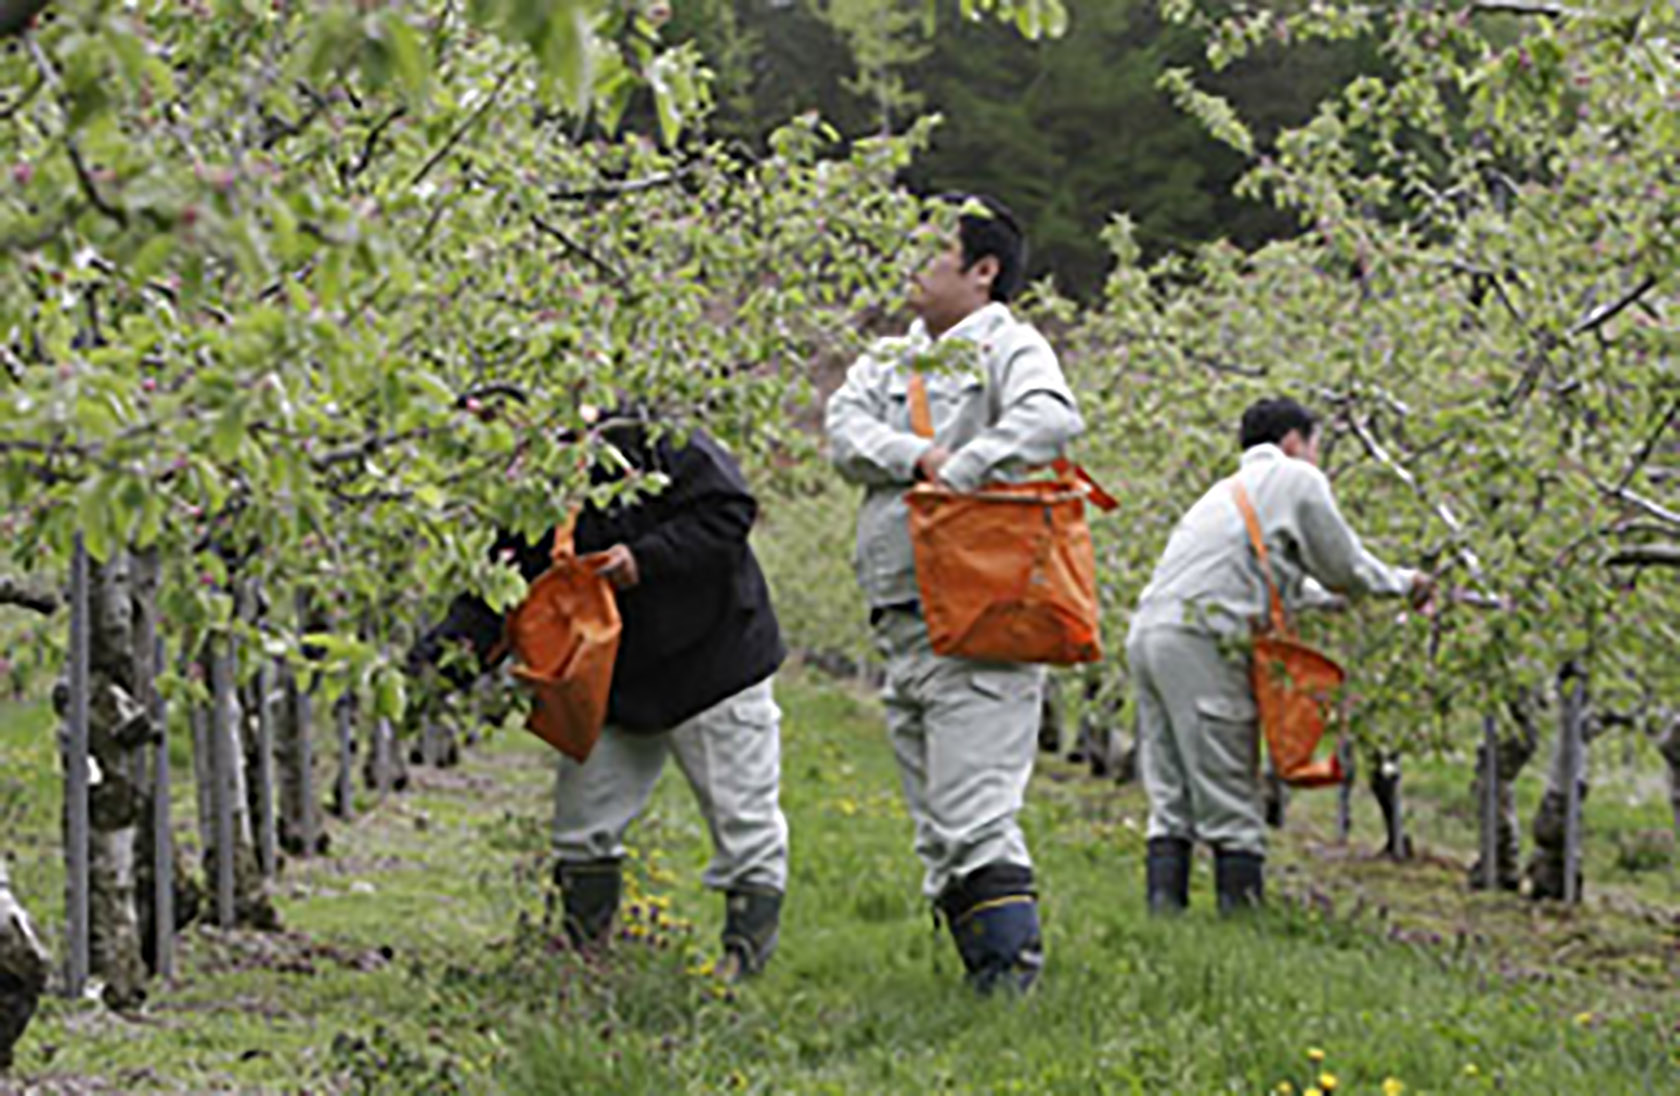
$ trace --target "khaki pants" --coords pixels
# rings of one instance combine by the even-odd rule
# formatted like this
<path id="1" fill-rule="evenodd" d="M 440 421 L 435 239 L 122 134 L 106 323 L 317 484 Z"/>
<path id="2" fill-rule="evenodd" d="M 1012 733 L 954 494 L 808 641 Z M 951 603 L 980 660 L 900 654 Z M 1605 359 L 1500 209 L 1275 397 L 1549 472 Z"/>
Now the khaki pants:
<path id="1" fill-rule="evenodd" d="M 1035 665 L 984 663 L 935 655 L 923 620 L 912 612 L 888 611 L 875 624 L 875 640 L 887 666 L 882 698 L 908 810 L 915 827 L 915 850 L 925 866 L 924 895 L 935 899 L 951 881 L 987 865 L 1001 863 L 1032 867 L 1027 845 L 1017 820 L 1036 757 L 1044 668 Z"/>
<path id="2" fill-rule="evenodd" d="M 1259 774 L 1259 738 L 1257 714 L 1246 664 L 1223 654 L 1215 637 L 1177 627 L 1153 627 L 1134 635 L 1127 648 L 1137 708 L 1141 771 L 1150 806 L 1148 836 L 1199 840 L 1225 850 L 1265 855 L 1265 837 Z"/>
<path id="3" fill-rule="evenodd" d="M 689 784 L 710 831 L 714 855 L 702 879 L 712 889 L 760 888 L 786 891 L 789 829 L 779 805 L 780 746 L 779 735 L 780 711 L 774 700 L 771 680 L 766 680 L 712 707 L 670 731 L 657 734 L 632 734 L 608 725 L 585 765 L 561 757 L 557 782 L 553 845 L 562 864 L 623 857 L 625 831 L 645 808 L 669 755 L 674 757 Z"/>

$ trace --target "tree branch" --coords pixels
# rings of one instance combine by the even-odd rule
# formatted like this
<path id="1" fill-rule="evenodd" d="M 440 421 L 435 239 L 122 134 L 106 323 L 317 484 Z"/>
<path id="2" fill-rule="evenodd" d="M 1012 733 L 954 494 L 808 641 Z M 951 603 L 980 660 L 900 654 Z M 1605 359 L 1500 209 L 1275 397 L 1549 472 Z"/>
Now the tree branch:
<path id="1" fill-rule="evenodd" d="M 353 179 L 364 173 L 371 164 L 379 140 L 389 126 L 406 115 L 406 108 L 399 106 L 378 121 L 369 131 L 357 160 L 350 168 L 346 178 Z"/>
<path id="2" fill-rule="evenodd" d="M 57 592 L 41 587 L 25 579 L 10 575 L 0 575 L 0 605 L 10 605 L 30 610 L 45 615 L 53 615 L 60 606 L 60 600 Z"/>
<path id="3" fill-rule="evenodd" d="M 357 462 L 370 457 L 385 448 L 428 436 L 428 431 L 422 427 L 394 434 L 373 434 L 357 442 L 328 451 L 311 459 L 311 465 L 319 471 L 325 471 L 338 465 Z"/>
<path id="4" fill-rule="evenodd" d="M 30 54 L 42 79 L 60 96 L 60 107 L 66 118 L 64 138 L 67 153 L 72 164 L 79 186 L 91 205 L 103 215 L 125 228 L 128 223 L 127 211 L 110 203 L 100 191 L 82 156 L 80 146 L 69 126 L 70 108 L 63 98 L 62 84 L 49 59 L 32 38 L 27 43 Z"/>
<path id="5" fill-rule="evenodd" d="M 1608 566 L 1628 566 L 1641 567 L 1654 566 L 1680 568 L 1680 544 L 1661 544 L 1622 548 L 1607 558 Z"/>
<path id="6" fill-rule="evenodd" d="M 539 215 L 531 214 L 530 220 L 534 227 L 541 233 L 550 237 L 560 244 L 569 252 L 582 257 L 613 282 L 620 291 L 628 292 L 630 288 L 628 276 L 613 265 L 600 257 L 588 248 L 573 239 L 556 226 L 543 220 Z"/>
<path id="7" fill-rule="evenodd" d="M 409 181 L 411 188 L 419 185 L 459 144 L 470 130 L 477 124 L 496 102 L 518 68 L 518 62 L 512 62 L 504 68 L 491 92 L 464 122 L 453 131 L 440 148 L 433 153 Z"/>
<path id="8" fill-rule="evenodd" d="M 1573 327 L 1569 330 L 1569 337 L 1573 338 L 1600 329 L 1638 302 L 1658 285 L 1655 275 L 1647 275 L 1637 286 L 1614 302 L 1593 310 Z"/>
<path id="9" fill-rule="evenodd" d="M 1653 454 L 1657 445 L 1680 415 L 1680 398 L 1676 398 L 1656 427 L 1630 461 L 1618 484 L 1618 490 L 1626 490 L 1634 478 L 1649 460 Z"/>
<path id="10" fill-rule="evenodd" d="M 697 170 L 691 166 L 674 171 L 658 174 L 639 179 L 568 190 L 554 190 L 549 193 L 549 198 L 556 202 L 577 201 L 590 201 L 621 197 L 676 184 L 697 174 Z"/>
<path id="11" fill-rule="evenodd" d="M 9 121 L 28 104 L 45 84 L 45 78 L 38 74 L 35 82 L 22 92 L 18 96 L 14 101 L 0 109 L 0 121 Z"/>
<path id="12" fill-rule="evenodd" d="M 1370 455 L 1387 468 L 1419 498 L 1443 523 L 1457 537 L 1463 537 L 1465 528 L 1445 503 L 1432 500 L 1412 472 L 1393 459 L 1372 433 L 1368 425 L 1356 415 L 1349 415 L 1348 420 L 1355 434 Z M 1460 545 L 1454 551 L 1474 580 L 1485 589 L 1491 589 L 1480 560 L 1468 546 Z"/>
<path id="13" fill-rule="evenodd" d="M 1478 0 L 1472 7 L 1478 12 L 1492 14 L 1504 14 L 1557 19 L 1585 17 L 1588 13 L 1584 10 L 1536 0 Z"/>
<path id="14" fill-rule="evenodd" d="M 1641 511 L 1667 525 L 1680 528 L 1680 513 L 1670 510 L 1658 503 L 1644 497 L 1626 487 L 1616 487 L 1594 479 L 1594 485 L 1606 496 Z"/>

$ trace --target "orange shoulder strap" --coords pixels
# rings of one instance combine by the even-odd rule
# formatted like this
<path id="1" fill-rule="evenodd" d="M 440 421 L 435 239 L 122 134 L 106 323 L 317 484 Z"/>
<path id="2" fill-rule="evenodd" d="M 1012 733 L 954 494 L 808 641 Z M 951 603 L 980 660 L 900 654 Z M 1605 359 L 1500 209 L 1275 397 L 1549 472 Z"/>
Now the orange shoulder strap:
<path id="1" fill-rule="evenodd" d="M 551 551 L 551 564 L 558 565 L 575 558 L 575 530 L 578 514 L 575 508 L 562 523 L 557 524 Z"/>
<path id="2" fill-rule="evenodd" d="M 1258 516 L 1250 498 L 1240 478 L 1234 477 L 1229 482 L 1234 499 L 1243 517 L 1251 543 L 1258 557 L 1264 579 L 1268 589 L 1272 627 L 1280 634 L 1288 632 L 1287 620 L 1279 592 L 1275 583 L 1267 549 Z"/>
<path id="3" fill-rule="evenodd" d="M 912 372 L 908 382 L 909 407 L 912 431 L 919 436 L 931 439 L 935 435 L 925 377 L 921 372 Z M 1078 480 L 1087 490 L 1088 500 L 1102 512 L 1111 512 L 1117 509 L 1119 504 L 1084 468 L 1064 458 L 1057 458 L 1050 466 L 1060 478 Z"/>
<path id="4" fill-rule="evenodd" d="M 912 431 L 920 437 L 930 439 L 935 435 L 925 376 L 920 371 L 912 371 L 908 382 L 909 406 Z"/>

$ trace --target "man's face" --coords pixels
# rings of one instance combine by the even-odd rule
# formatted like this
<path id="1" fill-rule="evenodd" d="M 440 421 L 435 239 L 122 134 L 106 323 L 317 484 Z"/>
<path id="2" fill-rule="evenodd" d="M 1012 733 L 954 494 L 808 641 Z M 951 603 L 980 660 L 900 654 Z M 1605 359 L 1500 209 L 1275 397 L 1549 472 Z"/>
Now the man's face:
<path id="1" fill-rule="evenodd" d="M 997 267 L 995 259 L 984 257 L 965 270 L 960 242 L 950 237 L 911 278 L 909 305 L 930 327 L 944 330 L 986 304 L 990 298 L 990 289 Z"/>

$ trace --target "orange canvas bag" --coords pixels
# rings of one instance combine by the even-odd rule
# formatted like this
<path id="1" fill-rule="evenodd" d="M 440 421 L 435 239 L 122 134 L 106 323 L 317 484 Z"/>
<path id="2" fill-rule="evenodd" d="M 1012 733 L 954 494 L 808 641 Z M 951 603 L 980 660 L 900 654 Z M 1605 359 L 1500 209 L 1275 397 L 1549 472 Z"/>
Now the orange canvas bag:
<path id="1" fill-rule="evenodd" d="M 611 585 L 575 555 L 571 522 L 557 528 L 550 568 L 533 581 L 523 602 L 507 618 L 504 637 L 516 660 L 512 672 L 534 697 L 526 729 L 579 764 L 587 760 L 598 740 L 604 724 L 622 625 Z"/>
<path id="2" fill-rule="evenodd" d="M 1268 588 L 1270 611 L 1269 625 L 1254 636 L 1250 674 L 1260 722 L 1277 776 L 1289 785 L 1306 788 L 1340 785 L 1345 779 L 1339 757 L 1334 754 L 1321 761 L 1313 757 L 1325 733 L 1327 715 L 1345 678 L 1345 671 L 1329 657 L 1297 638 L 1290 628 L 1274 578 L 1257 513 L 1241 481 L 1231 479 L 1231 490 L 1246 526 Z"/>
<path id="3" fill-rule="evenodd" d="M 1082 469 L 1060 459 L 1053 466 L 1056 480 L 990 485 L 974 493 L 961 493 L 937 484 L 919 484 L 906 495 L 922 611 L 935 653 L 984 661 L 1043 663 L 1067 666 L 1101 659 L 1100 614 L 1093 543 L 1084 513 L 1087 500 L 1106 512 L 1118 506 Z M 934 435 L 924 376 L 913 372 L 909 383 L 912 429 L 924 439 Z"/>

